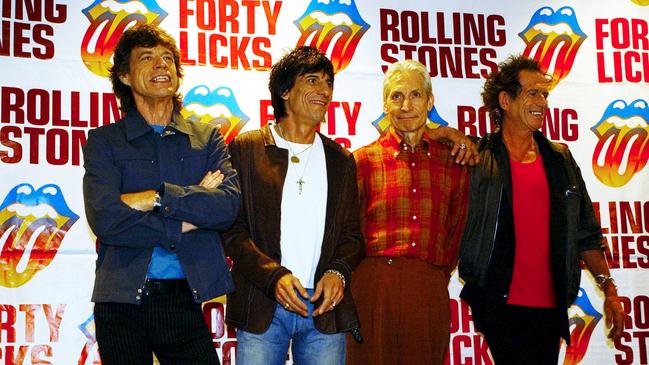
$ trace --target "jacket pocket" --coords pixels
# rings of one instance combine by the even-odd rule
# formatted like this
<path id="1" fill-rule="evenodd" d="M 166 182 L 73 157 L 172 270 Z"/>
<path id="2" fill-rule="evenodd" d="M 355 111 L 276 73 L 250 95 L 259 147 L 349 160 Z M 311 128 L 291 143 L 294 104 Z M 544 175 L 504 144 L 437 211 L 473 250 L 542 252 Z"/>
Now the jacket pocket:
<path id="1" fill-rule="evenodd" d="M 159 181 L 159 165 L 157 161 L 153 159 L 138 158 L 117 159 L 114 164 L 121 170 L 122 192 L 131 192 L 147 190 L 156 188 Z"/>
<path id="2" fill-rule="evenodd" d="M 190 185 L 199 184 L 207 171 L 208 168 L 207 163 L 207 151 L 193 151 L 184 153 L 178 158 L 181 168 L 181 174 L 184 184 Z"/>

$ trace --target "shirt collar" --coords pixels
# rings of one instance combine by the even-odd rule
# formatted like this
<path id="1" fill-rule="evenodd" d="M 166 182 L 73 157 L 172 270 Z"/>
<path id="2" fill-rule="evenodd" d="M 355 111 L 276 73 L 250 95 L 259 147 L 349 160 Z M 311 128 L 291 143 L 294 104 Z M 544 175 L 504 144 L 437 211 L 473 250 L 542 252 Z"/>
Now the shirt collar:
<path id="1" fill-rule="evenodd" d="M 131 141 L 144 135 L 151 132 L 153 130 L 136 108 L 132 108 L 124 118 L 125 122 L 126 136 L 128 141 Z M 193 135 L 192 129 L 189 125 L 190 122 L 183 118 L 178 111 L 174 109 L 171 121 L 167 127 L 169 127 L 176 131 L 189 135 Z M 169 134 L 166 131 L 163 135 Z M 174 135 L 174 132 L 170 133 Z"/>
<path id="2" fill-rule="evenodd" d="M 182 116 L 175 108 L 174 110 L 172 120 L 168 126 L 178 131 L 187 135 L 193 135 L 194 133 L 193 129 L 191 128 L 190 124 L 195 122 L 191 122 L 184 118 Z"/>
<path id="3" fill-rule="evenodd" d="M 405 142 L 405 140 L 399 135 L 397 133 L 391 125 L 387 131 L 380 139 L 381 143 L 384 147 L 399 151 L 400 152 L 413 152 L 411 146 Z M 422 151 L 425 152 L 430 152 L 431 140 L 427 133 L 423 133 L 422 139 L 414 148 L 414 152 Z"/>

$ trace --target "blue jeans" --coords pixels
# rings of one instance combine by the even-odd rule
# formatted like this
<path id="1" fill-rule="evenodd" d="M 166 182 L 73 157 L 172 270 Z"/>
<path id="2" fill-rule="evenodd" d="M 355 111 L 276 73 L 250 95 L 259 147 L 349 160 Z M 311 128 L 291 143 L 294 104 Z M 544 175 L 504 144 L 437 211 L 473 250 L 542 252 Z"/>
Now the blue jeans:
<path id="1" fill-rule="evenodd" d="M 271 324 L 267 331 L 261 334 L 255 334 L 241 330 L 237 331 L 237 344 L 236 361 L 237 365 L 284 365 L 286 362 L 289 343 L 292 339 L 291 350 L 294 364 L 305 365 L 317 364 L 322 365 L 334 365 L 345 364 L 345 333 L 329 334 L 323 334 L 315 328 L 312 316 L 314 308 L 313 304 L 303 299 L 308 309 L 308 316 L 305 318 L 293 312 L 288 311 L 278 304 Z M 308 288 L 309 295 L 313 296 L 313 290 Z"/>

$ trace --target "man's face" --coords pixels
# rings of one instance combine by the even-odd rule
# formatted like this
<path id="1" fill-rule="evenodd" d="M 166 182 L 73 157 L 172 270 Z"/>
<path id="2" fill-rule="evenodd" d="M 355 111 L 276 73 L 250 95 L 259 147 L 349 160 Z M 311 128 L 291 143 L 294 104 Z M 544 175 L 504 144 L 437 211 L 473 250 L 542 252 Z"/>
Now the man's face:
<path id="1" fill-rule="evenodd" d="M 292 89 L 284 94 L 282 97 L 285 101 L 287 115 L 299 121 L 308 122 L 316 125 L 322 121 L 330 103 L 333 90 L 333 82 L 329 76 L 323 71 L 308 73 L 298 76 Z"/>
<path id="2" fill-rule="evenodd" d="M 519 82 L 521 85 L 521 92 L 514 98 L 508 95 L 505 96 L 505 103 L 501 102 L 505 115 L 504 123 L 509 123 L 509 127 L 513 127 L 519 129 L 532 132 L 541 128 L 548 105 L 547 98 L 549 93 L 550 81 L 541 73 L 533 71 L 523 70 L 519 72 Z"/>
<path id="3" fill-rule="evenodd" d="M 388 86 L 389 91 L 386 100 L 384 100 L 384 111 L 389 117 L 393 128 L 400 134 L 416 132 L 425 128 L 428 112 L 432 109 L 434 102 L 434 98 L 425 89 L 425 85 L 424 81 L 420 75 L 411 71 L 405 71 L 395 76 Z"/>
<path id="4" fill-rule="evenodd" d="M 120 79 L 123 83 L 131 87 L 132 92 L 136 102 L 149 101 L 156 99 L 172 98 L 178 89 L 179 85 L 179 80 L 174 60 L 173 53 L 167 48 L 161 45 L 158 45 L 150 48 L 136 47 L 132 49 L 129 62 L 129 72 L 121 76 Z"/>

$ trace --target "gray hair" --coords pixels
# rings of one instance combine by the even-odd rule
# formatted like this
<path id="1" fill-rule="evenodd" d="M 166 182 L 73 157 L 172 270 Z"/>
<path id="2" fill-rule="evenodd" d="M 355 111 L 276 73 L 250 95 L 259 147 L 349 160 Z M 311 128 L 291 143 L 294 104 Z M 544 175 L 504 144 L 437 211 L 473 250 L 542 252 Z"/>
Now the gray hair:
<path id="1" fill-rule="evenodd" d="M 422 63 L 414 60 L 403 60 L 398 62 L 391 64 L 385 74 L 383 84 L 383 101 L 386 101 L 390 92 L 389 88 L 391 83 L 400 75 L 406 72 L 412 72 L 420 75 L 424 83 L 424 87 L 428 97 L 433 96 L 431 79 L 428 71 Z"/>

